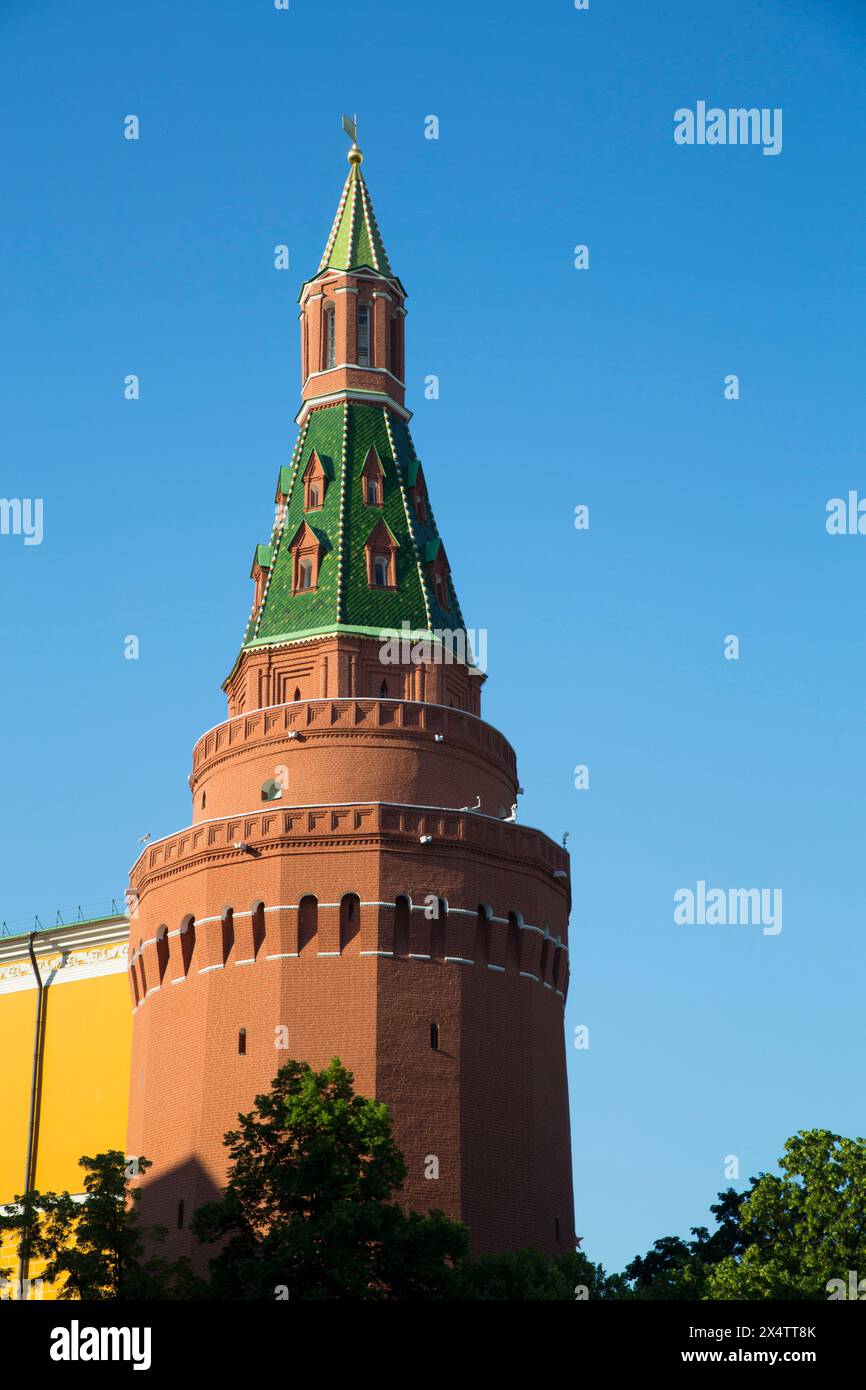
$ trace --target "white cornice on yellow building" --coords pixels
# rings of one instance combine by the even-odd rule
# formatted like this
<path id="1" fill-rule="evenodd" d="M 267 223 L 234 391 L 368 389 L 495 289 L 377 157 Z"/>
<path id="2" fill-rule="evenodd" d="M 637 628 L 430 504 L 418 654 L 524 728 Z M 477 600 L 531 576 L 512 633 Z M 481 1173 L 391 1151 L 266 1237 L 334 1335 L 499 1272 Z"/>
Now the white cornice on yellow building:
<path id="1" fill-rule="evenodd" d="M 80 922 L 39 931 L 32 936 L 35 952 L 44 984 L 54 986 L 123 972 L 127 969 L 129 921 L 124 915 L 94 921 Z M 0 995 L 37 988 L 29 954 L 30 933 L 0 939 Z"/>

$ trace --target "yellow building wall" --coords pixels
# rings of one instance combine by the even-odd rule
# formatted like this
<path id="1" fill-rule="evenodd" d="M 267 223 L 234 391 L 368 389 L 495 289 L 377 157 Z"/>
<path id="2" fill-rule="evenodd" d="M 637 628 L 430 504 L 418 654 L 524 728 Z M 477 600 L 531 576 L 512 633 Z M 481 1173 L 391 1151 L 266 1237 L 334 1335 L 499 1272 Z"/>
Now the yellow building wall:
<path id="1" fill-rule="evenodd" d="M 125 970 L 112 974 L 48 985 L 45 997 L 45 1031 L 35 1185 L 40 1190 L 83 1192 L 83 1173 L 77 1160 L 110 1149 L 125 1150 L 131 1046 L 131 1003 Z M 36 1002 L 35 987 L 0 995 L 0 1204 L 7 1204 L 24 1186 Z M 0 1268 L 12 1268 L 17 1279 L 17 1243 L 0 1238 Z M 30 1275 L 39 1276 L 39 1266 L 34 1260 Z M 46 1285 L 43 1296 L 52 1296 Z"/>
<path id="2" fill-rule="evenodd" d="M 35 1019 L 35 990 L 22 991 L 0 996 L 0 1204 L 7 1203 L 23 1190 Z"/>

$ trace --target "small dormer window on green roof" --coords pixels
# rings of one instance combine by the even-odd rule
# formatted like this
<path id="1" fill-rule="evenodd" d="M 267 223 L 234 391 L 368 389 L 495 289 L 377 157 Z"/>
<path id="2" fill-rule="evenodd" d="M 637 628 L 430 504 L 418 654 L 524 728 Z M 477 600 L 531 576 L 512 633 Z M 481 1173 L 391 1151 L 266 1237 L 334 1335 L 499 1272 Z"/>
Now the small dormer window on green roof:
<path id="1" fill-rule="evenodd" d="M 324 466 L 315 449 L 313 449 L 303 474 L 304 496 L 304 511 L 319 510 L 323 505 L 328 482 L 328 476 Z"/>
<path id="2" fill-rule="evenodd" d="M 373 571 L 373 582 L 375 587 L 388 587 L 389 581 L 389 559 L 388 555 L 382 554 L 376 554 L 374 558 Z"/>

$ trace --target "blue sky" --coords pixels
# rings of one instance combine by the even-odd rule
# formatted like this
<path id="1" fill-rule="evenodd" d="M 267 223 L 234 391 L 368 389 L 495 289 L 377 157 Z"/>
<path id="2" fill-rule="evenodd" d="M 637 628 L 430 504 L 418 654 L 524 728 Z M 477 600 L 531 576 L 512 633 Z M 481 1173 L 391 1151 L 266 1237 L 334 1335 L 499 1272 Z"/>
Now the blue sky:
<path id="1" fill-rule="evenodd" d="M 396 5 L 297 0 L 281 13 L 269 1 L 62 5 L 3 0 L 3 159 L 2 496 L 44 498 L 44 543 L 0 536 L 2 703 L 6 736 L 0 834 L 0 919 L 97 909 L 122 894 L 142 833 L 163 834 L 187 822 L 189 753 L 198 734 L 225 716 L 220 684 L 236 654 L 251 599 L 250 553 L 270 532 L 275 471 L 288 457 L 300 395 L 296 289 L 317 265 L 346 171 L 340 112 L 358 110 L 366 174 L 391 261 L 409 291 L 408 385 L 414 433 L 468 623 L 490 632 L 485 716 L 516 744 L 523 787 L 521 818 L 569 841 L 573 857 L 572 982 L 565 1027 L 590 1026 L 590 1050 L 569 1049 L 577 1224 L 588 1253 L 615 1269 L 660 1237 L 705 1222 L 732 1153 L 747 1177 L 774 1165 L 787 1135 L 812 1125 L 862 1134 L 863 997 L 864 537 L 826 535 L 826 500 L 865 487 L 862 362 L 866 14 L 856 0 L 590 3 Z M 697 104 L 783 108 L 783 151 L 674 144 L 674 110 Z M 754 926 L 676 926 L 672 895 L 702 879 L 712 886 L 782 888 L 785 925 L 775 937 Z M 123 377 L 140 374 L 141 400 L 123 400 Z M 141 117 L 140 141 L 121 138 L 126 114 Z M 275 244 L 290 246 L 291 270 L 273 270 Z M 590 271 L 573 269 L 575 244 L 590 245 Z M 140 661 L 123 660 L 124 635 L 140 637 Z M 574 531 L 576 504 L 590 505 L 590 531 Z M 722 658 L 726 634 L 739 635 L 740 661 Z M 440 375 L 440 400 L 423 399 L 426 374 Z M 574 790 L 575 764 L 590 766 L 590 790 Z M 740 376 L 740 400 L 723 399 L 727 374 Z M 423 138 L 428 114 L 440 118 L 439 141 Z"/>

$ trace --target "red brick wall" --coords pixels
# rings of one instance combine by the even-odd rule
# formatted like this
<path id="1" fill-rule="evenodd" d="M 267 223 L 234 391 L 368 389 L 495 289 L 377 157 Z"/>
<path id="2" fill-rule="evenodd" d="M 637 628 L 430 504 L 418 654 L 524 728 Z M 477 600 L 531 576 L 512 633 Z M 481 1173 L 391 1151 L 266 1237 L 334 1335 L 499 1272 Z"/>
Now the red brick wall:
<path id="1" fill-rule="evenodd" d="M 147 847 L 132 872 L 131 973 L 137 979 L 128 1151 L 154 1160 L 144 1184 L 143 1219 L 168 1225 L 174 1252 L 188 1248 L 188 1235 L 176 1228 L 178 1202 L 189 1213 L 214 1193 L 226 1174 L 222 1136 L 291 1056 L 321 1068 L 336 1054 L 354 1073 L 358 1090 L 388 1102 L 410 1172 L 403 1200 L 416 1209 L 438 1208 L 469 1223 L 477 1252 L 534 1244 L 549 1254 L 570 1249 L 573 1233 L 563 1022 L 569 895 L 565 852 L 536 830 L 457 810 L 407 807 L 421 792 L 434 808 L 471 804 L 476 789 L 497 795 L 514 787 L 513 752 L 500 734 L 467 715 L 443 710 L 445 737 L 437 744 L 429 727 L 375 722 L 388 702 L 370 702 L 370 723 L 350 709 L 345 731 L 329 732 L 326 721 L 300 751 L 288 740 L 284 712 L 264 711 L 207 734 L 195 750 L 194 790 L 209 790 L 205 819 Z M 245 806 L 274 758 L 291 768 L 292 780 L 283 801 Z M 318 934 L 299 951 L 298 906 L 306 893 L 319 899 Z M 341 947 L 339 902 L 352 892 L 361 900 L 359 932 Z M 395 903 L 401 893 L 413 901 L 409 939 L 395 958 Z M 195 953 L 186 969 L 181 925 L 195 918 Z M 212 800 L 250 813 L 211 819 Z M 436 923 L 423 909 L 442 898 L 448 914 Z M 342 716 L 341 702 L 331 702 L 313 720 Z M 275 1047 L 275 1029 L 288 1028 L 288 1050 Z M 438 1178 L 424 1177 L 429 1156 L 438 1159 Z M 161 926 L 168 928 L 168 954 L 156 944 Z M 440 1049 L 430 1047 L 430 1024 L 439 1026 Z M 238 1032 L 246 1029 L 246 1056 L 238 1055 Z M 492 919 L 478 921 L 480 903 Z"/>
<path id="2" fill-rule="evenodd" d="M 235 718 L 207 733 L 194 747 L 191 785 L 194 822 L 260 807 L 264 783 L 278 780 L 286 804 L 393 799 L 398 788 L 401 801 L 418 805 L 473 806 L 480 795 L 481 809 L 489 815 L 509 814 L 516 795 L 516 759 L 507 741 L 483 721 L 460 711 L 389 701 L 343 700 L 302 702 Z"/>
<path id="3" fill-rule="evenodd" d="M 479 714 L 483 675 L 470 675 L 467 669 L 456 662 L 394 664 L 380 660 L 384 638 L 323 637 L 282 647 L 244 650 L 225 687 L 228 696 L 230 716 L 295 700 L 297 690 L 300 701 L 353 697 L 367 699 L 380 697 L 383 678 L 391 700 L 424 701 Z"/>

